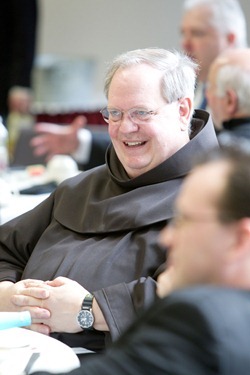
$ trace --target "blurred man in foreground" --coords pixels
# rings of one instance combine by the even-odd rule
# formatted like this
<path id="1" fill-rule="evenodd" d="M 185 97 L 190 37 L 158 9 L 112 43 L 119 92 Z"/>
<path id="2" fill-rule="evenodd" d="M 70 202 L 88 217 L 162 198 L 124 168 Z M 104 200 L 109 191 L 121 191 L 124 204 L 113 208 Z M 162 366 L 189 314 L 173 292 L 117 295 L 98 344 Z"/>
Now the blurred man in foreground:
<path id="1" fill-rule="evenodd" d="M 161 232 L 160 241 L 163 246 L 169 247 L 169 268 L 158 277 L 158 296 L 163 297 L 149 308 L 105 354 L 85 360 L 83 367 L 70 372 L 71 375 L 106 375 L 110 374 L 123 375 L 160 374 L 191 375 L 248 375 L 250 366 L 249 346 L 250 322 L 250 151 L 239 150 L 234 146 L 226 146 L 207 155 L 195 166 L 183 184 L 175 205 L 175 220 Z M 36 375 L 45 375 L 44 371 Z"/>

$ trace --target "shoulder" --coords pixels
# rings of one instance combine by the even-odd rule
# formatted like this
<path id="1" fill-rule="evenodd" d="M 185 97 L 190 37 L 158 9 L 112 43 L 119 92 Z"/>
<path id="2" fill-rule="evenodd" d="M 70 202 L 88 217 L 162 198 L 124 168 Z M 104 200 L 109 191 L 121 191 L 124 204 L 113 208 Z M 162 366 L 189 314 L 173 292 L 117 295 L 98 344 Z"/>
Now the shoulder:
<path id="1" fill-rule="evenodd" d="M 244 291 L 239 289 L 223 287 L 206 285 L 204 286 L 198 286 L 187 288 L 177 291 L 173 293 L 165 299 L 166 305 L 184 304 L 196 307 L 205 313 L 209 314 L 210 310 L 213 312 L 216 307 L 217 311 L 221 310 L 225 311 L 225 307 L 234 306 L 236 302 L 250 306 L 250 291 Z"/>
<path id="2" fill-rule="evenodd" d="M 215 344 L 215 348 L 220 366 L 222 374 L 248 374 L 250 366 L 249 346 L 250 328 L 250 291 L 230 288 L 225 288 L 208 286 L 199 288 L 192 290 L 187 290 L 186 295 L 182 297 L 193 306 L 195 306 L 195 310 L 204 322 L 208 328 L 208 334 L 212 336 Z"/>
<path id="3" fill-rule="evenodd" d="M 199 286 L 180 290 L 173 293 L 159 302 L 157 309 L 156 315 L 164 318 L 159 319 L 170 319 L 177 324 L 189 326 L 193 326 L 197 332 L 205 332 L 214 338 L 214 340 L 221 341 L 221 337 L 230 336 L 237 338 L 237 342 L 245 342 L 248 338 L 250 334 L 250 291 L 246 291 L 235 289 L 212 286 Z"/>
<path id="4" fill-rule="evenodd" d="M 199 336 L 204 335 L 212 340 L 213 344 L 217 347 L 219 360 L 222 367 L 231 365 L 236 370 L 229 373 L 246 373 L 238 370 L 245 364 L 245 368 L 250 368 L 249 346 L 250 328 L 250 291 L 237 289 L 212 286 L 203 286 L 199 287 L 194 287 L 178 291 L 166 298 L 163 302 L 165 313 L 187 327 L 192 326 L 195 334 Z M 243 360 L 241 365 L 240 358 Z M 241 353 L 239 356 L 239 349 Z"/>

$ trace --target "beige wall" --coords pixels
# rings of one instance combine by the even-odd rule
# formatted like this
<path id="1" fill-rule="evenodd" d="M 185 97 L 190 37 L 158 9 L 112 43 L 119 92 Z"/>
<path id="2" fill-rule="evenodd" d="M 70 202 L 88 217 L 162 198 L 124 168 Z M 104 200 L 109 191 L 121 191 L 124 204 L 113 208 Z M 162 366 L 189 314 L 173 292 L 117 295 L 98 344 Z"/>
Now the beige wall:
<path id="1" fill-rule="evenodd" d="M 179 23 L 181 8 L 183 0 L 60 0 L 39 0 L 40 12 L 40 20 L 38 50 L 38 54 L 50 53 L 76 57 L 93 57 L 97 63 L 94 86 L 95 90 L 96 101 L 103 101 L 102 88 L 106 62 L 110 61 L 115 55 L 124 51 L 137 48 L 154 46 L 166 48 L 179 48 Z M 240 0 L 248 20 L 250 23 L 250 5 L 249 0 Z"/>

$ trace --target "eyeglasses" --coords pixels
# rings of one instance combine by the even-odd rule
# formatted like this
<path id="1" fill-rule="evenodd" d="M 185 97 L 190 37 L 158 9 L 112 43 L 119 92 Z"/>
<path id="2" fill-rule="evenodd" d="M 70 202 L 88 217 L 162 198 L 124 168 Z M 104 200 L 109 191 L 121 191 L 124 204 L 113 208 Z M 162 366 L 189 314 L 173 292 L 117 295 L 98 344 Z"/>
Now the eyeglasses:
<path id="1" fill-rule="evenodd" d="M 111 122 L 116 123 L 122 120 L 124 114 L 127 113 L 130 120 L 136 122 L 138 125 L 143 124 L 148 121 L 151 117 L 157 115 L 160 108 L 154 111 L 141 108 L 133 108 L 126 111 L 122 111 L 118 109 L 105 107 L 105 108 L 100 111 L 102 115 L 105 122 L 109 123 Z"/>

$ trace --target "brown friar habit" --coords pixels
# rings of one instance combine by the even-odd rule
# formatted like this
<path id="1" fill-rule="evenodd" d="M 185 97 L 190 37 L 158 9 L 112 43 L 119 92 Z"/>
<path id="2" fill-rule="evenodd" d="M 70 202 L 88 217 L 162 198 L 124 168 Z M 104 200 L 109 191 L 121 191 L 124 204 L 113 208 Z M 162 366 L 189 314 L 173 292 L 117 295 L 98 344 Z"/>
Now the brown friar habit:
<path id="1" fill-rule="evenodd" d="M 78 282 L 94 295 L 104 315 L 110 330 L 110 334 L 94 331 L 84 331 L 78 334 L 55 333 L 52 335 L 72 346 L 81 346 L 97 350 L 104 348 L 104 337 L 115 339 L 133 320 L 138 310 L 150 304 L 155 297 L 155 280 L 166 258 L 166 251 L 157 245 L 158 234 L 172 216 L 174 200 L 185 175 L 189 172 L 193 156 L 201 153 L 217 145 L 217 140 L 211 120 L 206 112 L 200 110 L 195 113 L 192 123 L 191 140 L 175 154 L 155 168 L 136 178 L 129 179 L 117 157 L 112 146 L 108 149 L 105 165 L 92 169 L 62 183 L 45 201 L 29 212 L 5 224 L 0 227 L 0 281 L 7 280 L 15 282 L 21 279 L 32 278 L 44 280 L 51 280 L 58 276 L 65 276 Z"/>

